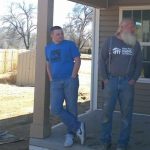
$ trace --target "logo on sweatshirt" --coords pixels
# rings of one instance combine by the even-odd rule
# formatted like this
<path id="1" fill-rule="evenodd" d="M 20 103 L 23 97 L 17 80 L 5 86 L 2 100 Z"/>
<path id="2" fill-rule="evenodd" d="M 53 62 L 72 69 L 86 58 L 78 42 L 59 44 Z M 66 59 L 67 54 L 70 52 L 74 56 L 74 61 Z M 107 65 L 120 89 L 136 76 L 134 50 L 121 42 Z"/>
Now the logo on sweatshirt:
<path id="1" fill-rule="evenodd" d="M 132 55 L 133 55 L 133 49 L 131 48 L 121 48 L 121 49 L 116 47 L 112 49 L 112 53 L 115 55 L 127 55 L 125 56 L 129 55 L 127 56 Z"/>
<path id="2" fill-rule="evenodd" d="M 120 48 L 116 48 L 116 47 L 112 49 L 114 55 L 118 55 L 119 54 L 120 56 L 121 52 L 121 49 Z"/>
<path id="3" fill-rule="evenodd" d="M 133 49 L 131 48 L 122 48 L 122 55 L 133 55 Z"/>

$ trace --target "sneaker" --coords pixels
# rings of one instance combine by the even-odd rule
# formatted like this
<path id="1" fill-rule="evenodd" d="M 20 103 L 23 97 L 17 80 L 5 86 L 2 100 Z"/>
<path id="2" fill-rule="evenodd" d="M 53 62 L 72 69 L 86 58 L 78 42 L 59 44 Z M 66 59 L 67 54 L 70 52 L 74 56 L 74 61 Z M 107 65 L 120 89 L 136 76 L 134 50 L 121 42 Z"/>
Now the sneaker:
<path id="1" fill-rule="evenodd" d="M 73 145 L 74 141 L 73 142 L 74 136 L 71 134 L 66 134 L 65 138 L 64 147 L 69 147 Z"/>
<path id="2" fill-rule="evenodd" d="M 109 150 L 111 148 L 111 144 L 110 143 L 108 144 L 102 144 L 100 148 L 100 150 Z"/>
<path id="3" fill-rule="evenodd" d="M 85 130 L 85 123 L 81 122 L 80 128 L 77 130 L 76 134 L 78 138 L 79 138 L 82 145 L 84 144 L 85 140 L 86 131 Z"/>

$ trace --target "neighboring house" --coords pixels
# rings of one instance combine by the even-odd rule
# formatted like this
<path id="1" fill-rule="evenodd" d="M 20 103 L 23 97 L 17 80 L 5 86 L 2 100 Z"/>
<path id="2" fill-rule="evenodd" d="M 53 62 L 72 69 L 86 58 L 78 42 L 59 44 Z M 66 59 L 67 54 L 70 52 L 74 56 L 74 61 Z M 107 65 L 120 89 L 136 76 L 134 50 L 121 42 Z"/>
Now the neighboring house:
<path id="1" fill-rule="evenodd" d="M 107 37 L 115 33 L 118 26 L 120 20 L 124 17 L 132 17 L 136 23 L 138 39 L 141 43 L 143 55 L 143 59 L 148 65 L 150 62 L 150 0 L 70 0 L 72 1 L 84 4 L 91 6 L 96 7 L 94 15 L 94 21 L 93 19 L 94 24 L 93 29 L 93 48 L 92 53 L 93 57 L 92 74 L 91 96 L 90 111 L 98 109 L 96 108 L 101 108 L 102 104 L 102 100 L 101 83 L 100 84 L 98 65 L 100 48 Z M 35 85 L 35 101 L 34 110 L 33 123 L 31 127 L 31 131 L 30 133 L 31 137 L 40 138 L 46 137 L 50 134 L 49 127 L 50 129 L 49 116 L 49 111 L 48 107 L 49 103 L 49 94 L 48 90 L 49 86 L 48 79 L 46 73 L 45 66 L 44 51 L 44 47 L 47 42 L 49 37 L 48 32 L 50 26 L 52 26 L 53 20 L 53 8 L 54 0 L 38 0 L 38 30 L 36 62 Z M 146 114 L 150 114 L 150 76 L 146 76 L 149 78 L 140 78 L 136 86 L 135 99 L 135 107 L 134 112 Z"/>

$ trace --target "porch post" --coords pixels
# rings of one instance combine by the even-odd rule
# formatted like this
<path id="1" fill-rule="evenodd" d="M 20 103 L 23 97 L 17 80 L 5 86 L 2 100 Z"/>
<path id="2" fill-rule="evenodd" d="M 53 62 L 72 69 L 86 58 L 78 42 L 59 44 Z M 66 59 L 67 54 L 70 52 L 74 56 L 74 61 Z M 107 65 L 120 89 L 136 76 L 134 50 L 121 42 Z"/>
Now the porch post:
<path id="1" fill-rule="evenodd" d="M 97 105 L 98 93 L 98 64 L 99 48 L 99 29 L 100 23 L 99 25 L 100 21 L 100 9 L 94 9 L 93 27 L 93 40 L 92 45 L 93 43 L 92 50 L 92 64 L 91 79 L 91 95 L 90 110 L 92 111 L 97 109 Z"/>
<path id="2" fill-rule="evenodd" d="M 53 10 L 54 0 L 38 0 L 38 13 L 37 32 L 37 40 L 36 59 L 36 64 L 35 83 L 35 88 L 34 103 L 34 107 L 33 122 L 31 126 L 30 133 L 30 137 L 37 138 L 44 138 L 49 136 L 51 127 L 49 119 L 49 83 L 46 71 L 45 58 L 44 53 L 44 48 L 46 44 L 49 40 L 49 33 L 48 31 L 50 26 L 52 26 L 53 22 Z"/>

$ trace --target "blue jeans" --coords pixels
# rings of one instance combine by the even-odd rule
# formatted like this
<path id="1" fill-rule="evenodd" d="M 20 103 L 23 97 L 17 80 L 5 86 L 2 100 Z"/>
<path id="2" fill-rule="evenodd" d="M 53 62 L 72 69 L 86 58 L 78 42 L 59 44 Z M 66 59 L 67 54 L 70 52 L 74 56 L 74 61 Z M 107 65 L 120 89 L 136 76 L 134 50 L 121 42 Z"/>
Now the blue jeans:
<path id="1" fill-rule="evenodd" d="M 131 131 L 132 113 L 133 109 L 134 89 L 134 85 L 129 85 L 128 80 L 130 80 L 126 77 L 118 77 L 110 76 L 108 83 L 105 86 L 104 91 L 103 89 L 104 98 L 104 102 L 102 114 L 101 134 L 101 139 L 102 143 L 111 143 L 112 122 L 113 111 L 114 111 L 117 100 L 119 100 L 121 115 L 121 125 L 120 134 L 118 142 L 118 145 L 126 147 L 128 145 L 130 133 Z"/>
<path id="2" fill-rule="evenodd" d="M 68 133 L 75 133 L 80 126 L 80 123 L 77 118 L 77 102 L 78 96 L 79 80 L 77 76 L 75 79 L 71 78 L 63 80 L 57 80 L 51 81 L 50 88 L 50 107 L 51 113 L 59 117 L 63 123 L 67 126 Z M 63 105 L 64 99 L 66 103 L 66 107 L 64 109 Z"/>

